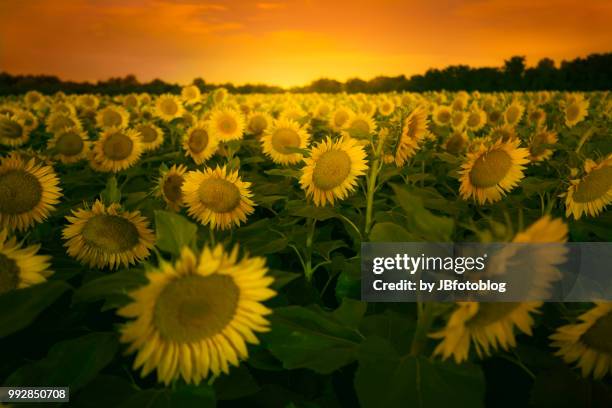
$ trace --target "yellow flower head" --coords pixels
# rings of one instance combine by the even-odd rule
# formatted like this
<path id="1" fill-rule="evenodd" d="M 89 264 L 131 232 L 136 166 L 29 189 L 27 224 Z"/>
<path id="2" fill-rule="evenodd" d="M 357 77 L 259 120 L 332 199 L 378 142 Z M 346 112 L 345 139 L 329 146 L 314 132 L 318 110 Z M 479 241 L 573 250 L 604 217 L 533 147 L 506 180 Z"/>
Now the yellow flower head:
<path id="1" fill-rule="evenodd" d="M 0 229 L 0 295 L 15 289 L 28 287 L 45 281 L 52 273 L 49 269 L 51 256 L 37 255 L 40 245 L 34 245 L 23 248 L 17 241 L 15 237 L 9 238 L 9 232 L 5 229 Z"/>
<path id="2" fill-rule="evenodd" d="M 308 147 L 310 137 L 309 133 L 296 122 L 288 119 L 280 119 L 275 121 L 271 128 L 267 130 L 261 140 L 263 152 L 268 156 L 271 157 L 274 162 L 283 165 L 299 163 L 303 157 L 301 153 L 288 150 L 288 148 L 300 148 L 304 149 Z"/>

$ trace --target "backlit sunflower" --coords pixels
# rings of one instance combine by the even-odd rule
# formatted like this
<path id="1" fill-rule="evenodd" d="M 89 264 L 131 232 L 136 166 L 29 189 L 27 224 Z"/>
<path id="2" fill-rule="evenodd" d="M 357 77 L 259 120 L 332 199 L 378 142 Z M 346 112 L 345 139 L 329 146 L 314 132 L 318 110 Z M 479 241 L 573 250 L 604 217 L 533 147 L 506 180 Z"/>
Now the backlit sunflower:
<path id="1" fill-rule="evenodd" d="M 536 130 L 532 138 L 529 146 L 530 158 L 531 162 L 540 162 L 549 159 L 553 153 L 553 149 L 548 146 L 557 143 L 558 139 L 556 132 L 543 128 L 541 128 Z"/>
<path id="2" fill-rule="evenodd" d="M 596 302 L 594 307 L 578 317 L 579 322 L 559 327 L 554 334 L 550 336 L 552 341 L 551 346 L 559 349 L 556 353 L 568 364 L 576 363 L 584 377 L 591 375 L 596 379 L 600 379 L 612 372 L 612 302 Z"/>
<path id="3" fill-rule="evenodd" d="M 525 334 L 531 335 L 534 323 L 531 313 L 536 313 L 542 302 L 496 302 L 492 303 L 476 302 L 458 302 L 444 329 L 430 335 L 431 338 L 442 339 L 434 351 L 434 355 L 441 355 L 444 360 L 452 356 L 457 364 L 467 360 L 471 344 L 473 344 L 479 357 L 489 356 L 491 352 L 500 349 L 506 350 L 516 346 L 515 327 Z"/>
<path id="4" fill-rule="evenodd" d="M 156 100 L 155 105 L 155 114 L 160 118 L 165 121 L 169 122 L 174 119 L 179 118 L 183 115 L 184 109 L 182 104 L 180 100 L 177 96 L 170 94 L 164 94 L 159 96 Z"/>
<path id="5" fill-rule="evenodd" d="M 17 241 L 15 237 L 9 238 L 8 230 L 4 229 L 0 229 L 0 295 L 15 289 L 24 288 L 46 281 L 52 273 L 49 269 L 51 256 L 37 255 L 40 245 L 34 245 L 23 248 Z"/>
<path id="6" fill-rule="evenodd" d="M 247 123 L 247 128 L 248 132 L 256 136 L 263 134 L 272 124 L 273 120 L 271 116 L 267 113 L 258 111 L 254 111 L 249 115 Z"/>
<path id="7" fill-rule="evenodd" d="M 501 125 L 503 121 L 503 112 L 499 110 L 492 110 L 487 113 L 487 123 L 492 126 L 494 126 Z"/>
<path id="8" fill-rule="evenodd" d="M 308 147 L 310 136 L 308 132 L 304 129 L 295 121 L 279 119 L 267 130 L 261 140 L 263 152 L 275 162 L 282 165 L 293 164 L 300 162 L 304 156 L 301 153 L 288 150 L 287 148 L 300 148 L 304 149 Z"/>
<path id="9" fill-rule="evenodd" d="M 452 110 L 455 111 L 462 111 L 466 109 L 468 104 L 469 96 L 467 92 L 461 91 L 459 92 L 458 92 L 453 101 L 451 105 Z"/>
<path id="10" fill-rule="evenodd" d="M 149 227 L 149 221 L 141 215 L 139 211 L 131 212 L 122 210 L 120 205 L 116 203 L 106 206 L 98 199 L 91 209 L 83 208 L 72 211 L 73 216 L 65 216 L 69 223 L 63 230 L 62 236 L 65 241 L 64 245 L 67 249 L 67 253 L 81 263 L 90 267 L 115 269 L 121 266 L 126 267 L 147 258 L 155 242 L 155 236 Z"/>
<path id="11" fill-rule="evenodd" d="M 564 109 L 565 119 L 565 123 L 568 127 L 572 127 L 583 120 L 588 115 L 589 101 L 585 99 L 581 98 L 576 98 L 576 99 L 567 103 Z"/>
<path id="12" fill-rule="evenodd" d="M 242 223 L 246 222 L 247 216 L 254 212 L 254 204 L 250 187 L 251 183 L 242 181 L 238 175 L 238 171 L 229 171 L 225 167 L 208 168 L 203 171 L 192 171 L 187 173 L 182 188 L 184 202 L 188 209 L 188 214 L 198 220 L 201 224 L 210 226 L 210 228 L 223 230 L 228 229 L 233 225 L 238 226 Z"/>
<path id="13" fill-rule="evenodd" d="M 49 133 L 55 133 L 66 128 L 75 128 L 82 129 L 82 125 L 79 119 L 75 116 L 70 114 L 62 113 L 53 113 L 48 116 L 46 120 L 46 131 Z"/>
<path id="14" fill-rule="evenodd" d="M 525 110 L 525 106 L 516 100 L 514 100 L 506 109 L 504 113 L 504 117 L 505 123 L 513 127 L 517 125 L 521 120 Z"/>
<path id="15" fill-rule="evenodd" d="M 173 165 L 169 170 L 162 172 L 161 176 L 157 182 L 156 195 L 163 198 L 168 208 L 174 211 L 179 211 L 183 204 L 182 186 L 185 178 L 184 176 L 187 170 L 187 168 L 183 165 Z"/>
<path id="16" fill-rule="evenodd" d="M 612 200 L 612 155 L 610 155 L 598 164 L 588 159 L 584 165 L 585 175 L 580 179 L 570 181 L 570 186 L 566 194 L 566 216 L 573 215 L 575 219 L 579 219 L 583 214 L 590 216 L 597 216 Z"/>
<path id="17" fill-rule="evenodd" d="M 376 124 L 372 117 L 365 113 L 358 113 L 351 116 L 346 123 L 342 131 L 343 135 L 356 139 L 368 140 L 372 134 L 376 132 Z"/>
<path id="18" fill-rule="evenodd" d="M 398 167 L 402 167 L 406 162 L 410 158 L 415 154 L 418 148 L 419 144 L 423 139 L 427 132 L 427 126 L 428 122 L 427 118 L 428 114 L 425 108 L 421 107 L 416 107 L 404 121 L 403 129 L 395 150 L 395 162 Z"/>
<path id="19" fill-rule="evenodd" d="M 162 130 L 157 126 L 152 123 L 143 123 L 135 126 L 135 130 L 139 133 L 143 151 L 151 151 L 155 150 L 163 144 L 164 140 L 164 134 Z"/>
<path id="20" fill-rule="evenodd" d="M 395 105 L 390 99 L 386 98 L 379 103 L 378 110 L 382 116 L 387 116 L 391 115 L 394 111 L 395 109 Z"/>
<path id="21" fill-rule="evenodd" d="M 301 188 L 306 191 L 306 197 L 312 197 L 316 206 L 323 206 L 328 203 L 333 205 L 335 200 L 346 198 L 350 192 L 354 191 L 357 184 L 357 178 L 367 171 L 368 166 L 364 149 L 357 140 L 350 138 L 341 138 L 335 142 L 330 137 L 319 143 L 311 149 L 311 156 L 305 159 L 305 165 L 302 170 L 300 181 Z"/>
<path id="22" fill-rule="evenodd" d="M 181 92 L 181 96 L 183 100 L 187 105 L 191 105 L 196 103 L 200 101 L 201 95 L 200 89 L 195 85 L 190 85 L 182 88 Z"/>
<path id="23" fill-rule="evenodd" d="M 52 167 L 38 163 L 35 158 L 25 161 L 18 155 L 12 155 L 0 159 L 0 228 L 7 228 L 22 231 L 30 227 L 35 223 L 39 223 L 45 220 L 58 202 L 62 194 L 59 186 L 59 180 Z"/>
<path id="24" fill-rule="evenodd" d="M 487 121 L 487 117 L 485 111 L 477 107 L 474 107 L 467 113 L 466 126 L 471 131 L 475 132 L 483 128 Z"/>
<path id="25" fill-rule="evenodd" d="M 26 126 L 25 122 L 14 115 L 9 114 L 0 115 L 0 144 L 13 147 L 22 145 L 29 140 L 29 131 Z"/>
<path id="26" fill-rule="evenodd" d="M 331 115 L 329 120 L 329 124 L 332 129 L 336 131 L 341 131 L 345 126 L 348 121 L 354 114 L 350 109 L 343 107 L 339 107 L 333 111 Z"/>
<path id="27" fill-rule="evenodd" d="M 222 372 L 228 374 L 230 365 L 237 366 L 248 357 L 247 344 L 259 344 L 255 332 L 269 331 L 269 321 L 264 317 L 272 312 L 261 303 L 276 295 L 269 287 L 274 278 L 266 276 L 267 270 L 264 258 L 245 256 L 239 260 L 237 246 L 229 254 L 219 245 L 213 248 L 206 247 L 199 253 L 194 254 L 188 247 L 183 248 L 180 258 L 173 264 L 163 262 L 158 269 L 147 273 L 148 284 L 130 293 L 133 302 L 118 310 L 119 316 L 135 319 L 123 325 L 120 341 L 129 344 L 127 351 L 136 354 L 134 369 L 143 368 L 140 374 L 144 377 L 156 369 L 158 381 L 167 385 L 181 377 L 187 383 L 198 384 L 210 375 L 217 376 Z"/>
<path id="28" fill-rule="evenodd" d="M 201 164 L 212 156 L 216 151 L 218 147 L 218 140 L 209 133 L 209 122 L 197 122 L 195 125 L 186 131 L 183 137 L 183 147 L 186 153 L 186 155 L 192 158 L 196 164 Z"/>
<path id="29" fill-rule="evenodd" d="M 77 128 L 66 128 L 59 131 L 48 141 L 47 146 L 48 150 L 53 153 L 54 159 L 59 160 L 65 164 L 69 164 L 78 162 L 87 158 L 87 154 L 90 149 L 90 143 L 86 132 Z"/>
<path id="30" fill-rule="evenodd" d="M 505 142 L 499 141 L 489 146 L 481 145 L 477 151 L 468 154 L 460 172 L 460 193 L 463 199 L 473 198 L 480 204 L 499 201 L 503 195 L 513 189 L 524 176 L 523 170 L 528 162 L 529 151 L 524 148 L 519 148 L 519 140 Z"/>
<path id="31" fill-rule="evenodd" d="M 223 108 L 212 111 L 209 122 L 209 133 L 219 141 L 226 141 L 242 139 L 245 126 L 243 115 L 239 112 L 230 108 Z"/>
<path id="32" fill-rule="evenodd" d="M 105 129 L 113 127 L 118 128 L 126 128 L 129 123 L 129 113 L 123 107 L 114 105 L 109 105 L 99 111 L 96 115 L 96 123 L 99 128 Z"/>
<path id="33" fill-rule="evenodd" d="M 142 153 L 142 145 L 140 133 L 131 129 L 108 128 L 101 134 L 100 138 L 96 141 L 93 149 L 95 161 L 100 164 L 101 168 L 107 171 L 117 172 L 128 168 L 135 164 L 139 159 Z"/>
<path id="34" fill-rule="evenodd" d="M 432 118 L 435 124 L 439 126 L 448 126 L 450 123 L 452 115 L 452 111 L 450 107 L 442 105 L 437 105 L 434 109 L 432 114 Z"/>

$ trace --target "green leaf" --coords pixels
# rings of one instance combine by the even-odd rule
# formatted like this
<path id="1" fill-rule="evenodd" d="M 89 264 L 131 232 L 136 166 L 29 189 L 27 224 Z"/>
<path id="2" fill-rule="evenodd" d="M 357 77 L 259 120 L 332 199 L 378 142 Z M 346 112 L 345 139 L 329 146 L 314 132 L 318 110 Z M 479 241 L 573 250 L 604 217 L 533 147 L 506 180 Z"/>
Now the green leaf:
<path id="1" fill-rule="evenodd" d="M 260 390 L 260 386 L 250 372 L 246 365 L 239 365 L 241 366 L 231 368 L 229 375 L 221 376 L 214 382 L 214 387 L 218 400 L 232 400 L 242 398 L 256 393 Z"/>
<path id="2" fill-rule="evenodd" d="M 180 255 L 181 249 L 185 246 L 189 246 L 195 241 L 197 230 L 197 226 L 182 216 L 171 212 L 158 210 L 155 214 L 156 242 L 157 247 L 162 250 L 170 253 L 176 256 Z"/>
<path id="3" fill-rule="evenodd" d="M 74 303 L 87 302 L 93 302 L 101 300 L 106 300 L 105 306 L 103 310 L 107 310 L 110 308 L 122 306 L 129 301 L 128 292 L 148 282 L 142 270 L 138 269 L 128 269 L 118 272 L 89 281 L 76 290 L 72 299 Z"/>
<path id="4" fill-rule="evenodd" d="M 143 407 L 152 408 L 173 408 L 177 407 L 212 408 L 216 406 L 214 390 L 210 386 L 204 385 L 194 386 L 184 385 L 172 389 L 168 388 L 150 389 L 139 392 L 128 399 L 118 406 L 120 408 L 139 408 Z"/>
<path id="5" fill-rule="evenodd" d="M 301 177 L 301 173 L 299 170 L 293 169 L 270 169 L 263 172 L 267 175 L 288 177 L 298 179 Z"/>
<path id="6" fill-rule="evenodd" d="M 341 240 L 335 240 L 331 241 L 326 241 L 314 242 L 313 246 L 314 251 L 329 261 L 331 253 L 332 252 L 338 249 L 347 247 L 346 242 Z"/>
<path id="7" fill-rule="evenodd" d="M 63 293 L 71 288 L 68 284 L 62 281 L 49 281 L 44 283 L 38 284 L 27 288 L 10 291 L 0 295 L 0 310 L 5 311 L 0 314 L 0 338 L 4 337 L 26 327 L 46 308 L 56 301 Z"/>
<path id="8" fill-rule="evenodd" d="M 407 353 L 410 348 L 411 341 L 413 337 L 416 325 L 415 320 L 404 313 L 401 314 L 391 310 L 386 310 L 382 313 L 369 315 L 364 318 L 361 323 L 360 330 L 365 337 L 371 337 L 373 336 L 380 337 L 388 341 L 398 353 Z"/>
<path id="9" fill-rule="evenodd" d="M 107 205 L 114 203 L 119 203 L 121 199 L 121 192 L 118 186 L 117 180 L 115 176 L 111 176 L 107 181 L 106 187 L 100 194 L 102 201 Z"/>
<path id="10" fill-rule="evenodd" d="M 302 276 L 302 274 L 290 272 L 287 272 L 275 269 L 270 269 L 268 275 L 274 278 L 274 282 L 272 283 L 271 288 L 275 290 L 278 290 L 285 286 L 292 281 Z"/>
<path id="11" fill-rule="evenodd" d="M 359 366 L 355 376 L 355 388 L 362 408 L 395 407 L 406 407 L 408 402 L 412 406 L 421 408 L 441 407 L 474 408 L 484 406 L 484 375 L 478 366 L 468 364 L 458 365 L 451 363 L 431 360 L 421 356 L 399 355 L 387 340 L 377 337 L 371 337 L 362 343 L 359 352 Z"/>
<path id="12" fill-rule="evenodd" d="M 118 350 L 119 345 L 116 333 L 92 333 L 79 338 L 63 341 L 52 346 L 46 357 L 41 360 L 23 366 L 9 376 L 6 382 L 6 386 L 23 386 L 23 384 L 43 384 L 47 386 L 69 386 L 72 392 L 76 391 L 90 381 L 105 367 L 110 363 Z"/>
<path id="13" fill-rule="evenodd" d="M 333 316 L 340 322 L 348 327 L 356 329 L 358 328 L 367 309 L 367 304 L 368 303 L 352 299 L 346 298 L 342 300 L 342 302 L 338 309 L 333 312 Z"/>
<path id="14" fill-rule="evenodd" d="M 105 408 L 118 406 L 122 402 L 134 394 L 138 392 L 137 388 L 125 379 L 116 376 L 104 375 L 99 375 L 81 389 L 75 396 L 70 395 L 71 403 L 75 406 L 87 408 Z"/>
<path id="15" fill-rule="evenodd" d="M 337 215 L 334 209 L 330 207 L 317 207 L 310 205 L 305 205 L 303 201 L 298 201 L 297 203 L 293 201 L 287 203 L 287 208 L 290 215 L 299 217 L 317 219 L 315 220 L 322 221 L 336 217 Z"/>
<path id="16" fill-rule="evenodd" d="M 407 231 L 401 226 L 391 222 L 380 222 L 375 224 L 370 233 L 369 237 L 369 241 L 374 242 L 412 242 L 418 240 L 417 237 Z"/>
<path id="17" fill-rule="evenodd" d="M 325 312 L 318 308 L 306 308 L 298 306 L 290 306 L 276 309 L 270 319 L 272 323 L 272 330 L 263 337 L 272 354 L 283 362 L 285 369 L 308 368 L 322 374 L 328 374 L 339 368 L 344 366 L 355 360 L 361 337 L 358 332 L 339 322 L 332 313 Z"/>

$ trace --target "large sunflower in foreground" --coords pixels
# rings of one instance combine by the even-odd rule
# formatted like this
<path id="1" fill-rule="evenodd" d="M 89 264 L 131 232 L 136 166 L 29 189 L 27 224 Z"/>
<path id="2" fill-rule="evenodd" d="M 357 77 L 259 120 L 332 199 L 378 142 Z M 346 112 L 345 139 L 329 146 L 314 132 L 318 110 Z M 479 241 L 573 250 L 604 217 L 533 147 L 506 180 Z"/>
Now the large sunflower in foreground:
<path id="1" fill-rule="evenodd" d="M 183 115 L 184 109 L 182 104 L 180 100 L 177 96 L 170 94 L 165 94 L 159 96 L 156 101 L 155 106 L 155 112 L 157 116 L 163 120 L 168 122 L 172 120 L 180 117 Z"/>
<path id="2" fill-rule="evenodd" d="M 93 149 L 94 155 L 94 159 L 104 171 L 109 171 L 116 172 L 127 169 L 136 163 L 139 159 L 143 151 L 140 133 L 135 130 L 131 129 L 109 128 L 104 131 L 96 142 Z"/>
<path id="3" fill-rule="evenodd" d="M 35 158 L 26 161 L 17 155 L 13 155 L 0 159 L 0 228 L 5 227 L 18 230 L 24 230 L 30 227 L 35 223 L 39 223 L 45 220 L 58 202 L 62 194 L 59 186 L 59 180 L 51 166 L 38 164 Z"/>
<path id="4" fill-rule="evenodd" d="M 226 141 L 242 139 L 245 126 L 243 115 L 239 112 L 230 108 L 224 108 L 222 109 L 217 109 L 211 113 L 209 123 L 209 131 L 213 137 L 221 141 Z"/>
<path id="5" fill-rule="evenodd" d="M 233 225 L 239 226 L 241 222 L 246 222 L 247 216 L 254 212 L 254 204 L 250 187 L 251 183 L 242 181 L 238 175 L 238 171 L 229 171 L 225 167 L 208 168 L 203 171 L 192 171 L 186 174 L 182 188 L 183 200 L 188 209 L 188 214 L 204 225 L 208 225 L 212 228 L 224 230 L 229 228 Z"/>
<path id="6" fill-rule="evenodd" d="M 572 180 L 569 188 L 566 194 L 566 216 L 573 215 L 575 219 L 578 219 L 584 214 L 591 216 L 597 216 L 606 206 L 612 202 L 612 154 L 597 164 L 591 160 L 587 160 L 584 167 L 586 173 L 585 176 L 578 180 Z"/>
<path id="7" fill-rule="evenodd" d="M 0 145 L 11 146 L 13 147 L 22 145 L 29 140 L 29 131 L 24 121 L 18 118 L 16 115 L 5 114 L 0 116 Z"/>
<path id="8" fill-rule="evenodd" d="M 418 107 L 412 111 L 409 116 L 405 119 L 403 129 L 395 150 L 395 162 L 398 167 L 402 167 L 406 162 L 410 158 L 415 154 L 418 148 L 419 144 L 427 133 L 427 120 L 428 112 L 422 107 Z"/>
<path id="9" fill-rule="evenodd" d="M 217 376 L 222 372 L 228 374 L 230 365 L 237 366 L 248 357 L 247 343 L 259 344 L 255 332 L 269 331 L 269 321 L 264 317 L 272 312 L 261 303 L 277 294 L 268 286 L 273 282 L 273 278 L 266 276 L 267 270 L 264 258 L 246 256 L 239 260 L 237 246 L 229 254 L 219 245 L 213 248 L 206 247 L 198 254 L 186 247 L 182 251 L 180 258 L 173 264 L 163 262 L 157 270 L 147 273 L 148 284 L 130 293 L 133 302 L 117 311 L 120 316 L 135 319 L 122 326 L 120 342 L 128 343 L 128 353 L 136 353 L 134 369 L 142 368 L 141 373 L 143 377 L 156 369 L 158 381 L 167 385 L 181 377 L 187 383 L 197 384 L 210 375 Z"/>
<path id="10" fill-rule="evenodd" d="M 476 152 L 468 153 L 466 160 L 462 167 L 460 181 L 460 193 L 463 199 L 473 198 L 480 204 L 499 201 L 505 193 L 513 189 L 524 176 L 523 170 L 528 162 L 529 150 L 519 147 L 519 140 L 510 141 L 505 143 L 501 140 L 489 146 L 481 145 Z"/>
<path id="11" fill-rule="evenodd" d="M 155 235 L 149 228 L 149 221 L 138 212 L 140 211 L 130 212 L 122 210 L 120 205 L 116 203 L 106 206 L 101 201 L 97 200 L 91 209 L 85 208 L 72 211 L 73 216 L 65 216 L 69 223 L 63 230 L 63 236 L 68 254 L 83 264 L 93 267 L 100 268 L 108 267 L 112 269 L 133 264 L 147 258 L 155 242 Z"/>
<path id="12" fill-rule="evenodd" d="M 184 176 L 187 170 L 187 168 L 183 165 L 174 165 L 166 171 L 162 172 L 157 184 L 156 195 L 163 198 L 168 208 L 174 211 L 179 211 L 183 204 L 182 186 L 184 182 Z"/>
<path id="13" fill-rule="evenodd" d="M 582 375 L 586 377 L 592 374 L 595 379 L 601 379 L 607 374 L 612 372 L 612 302 L 597 302 L 593 308 L 578 317 L 579 322 L 559 327 L 551 337 L 552 346 L 559 349 L 556 354 L 562 357 L 567 364 L 575 363 L 581 369 Z"/>
<path id="14" fill-rule="evenodd" d="M 87 158 L 87 154 L 90 149 L 90 142 L 87 133 L 77 128 L 67 128 L 57 132 L 47 143 L 47 148 L 54 154 L 54 158 L 65 164 L 69 164 L 78 162 Z"/>
<path id="15" fill-rule="evenodd" d="M 303 157 L 302 153 L 288 150 L 288 148 L 307 148 L 310 138 L 309 133 L 296 122 L 288 119 L 278 119 L 266 132 L 261 139 L 262 147 L 263 152 L 268 156 L 276 163 L 283 165 L 294 164 L 301 161 Z"/>
<path id="16" fill-rule="evenodd" d="M 335 200 L 345 198 L 354 190 L 357 183 L 357 178 L 365 173 L 368 167 L 365 151 L 357 140 L 344 137 L 334 142 L 330 137 L 311 148 L 311 156 L 305 159 L 305 164 L 300 181 L 301 188 L 306 191 L 306 197 L 312 197 L 316 206 L 323 206 L 329 203 L 333 205 Z"/>
<path id="17" fill-rule="evenodd" d="M 34 245 L 23 248 L 17 241 L 15 237 L 9 238 L 7 229 L 0 229 L 0 294 L 2 294 L 15 289 L 28 287 L 32 285 L 44 282 L 52 273 L 49 269 L 51 256 L 37 255 L 40 245 Z"/>
<path id="18" fill-rule="evenodd" d="M 188 156 L 192 158 L 196 164 L 201 164 L 210 158 L 217 151 L 218 145 L 218 140 L 209 133 L 209 127 L 208 122 L 200 122 L 202 121 L 196 123 L 186 131 L 183 137 L 183 148 Z"/>

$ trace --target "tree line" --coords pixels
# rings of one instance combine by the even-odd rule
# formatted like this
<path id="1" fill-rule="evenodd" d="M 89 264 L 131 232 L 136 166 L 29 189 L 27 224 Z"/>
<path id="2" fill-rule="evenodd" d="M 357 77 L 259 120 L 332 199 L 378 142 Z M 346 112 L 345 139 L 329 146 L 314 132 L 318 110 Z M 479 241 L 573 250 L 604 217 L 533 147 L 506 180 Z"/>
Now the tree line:
<path id="1" fill-rule="evenodd" d="M 414 75 L 408 78 L 403 75 L 393 77 L 379 76 L 367 81 L 359 78 L 353 78 L 343 82 L 326 78 L 316 80 L 306 86 L 284 89 L 280 87 L 261 84 L 235 85 L 231 83 L 217 84 L 206 83 L 202 78 L 193 79 L 193 84 L 199 87 L 203 93 L 222 87 L 233 93 L 244 94 L 248 93 L 307 92 L 338 93 L 364 93 L 399 92 L 406 91 L 417 92 L 443 90 L 454 91 L 459 90 L 491 92 L 496 91 L 562 90 L 575 91 L 612 90 L 612 52 L 604 54 L 592 54 L 586 57 L 562 62 L 557 66 L 553 60 L 548 58 L 541 59 L 534 67 L 527 67 L 523 56 L 514 56 L 506 60 L 502 67 L 481 67 L 473 68 L 466 65 L 449 66 L 443 69 L 430 69 L 424 74 Z M 114 95 L 118 94 L 147 92 L 151 94 L 172 93 L 179 93 L 182 86 L 157 79 L 147 82 L 141 82 L 133 75 L 129 75 L 96 82 L 85 82 L 63 81 L 56 76 L 44 75 L 13 75 L 3 71 L 0 75 L 0 95 L 21 94 L 31 90 L 37 90 L 46 94 L 52 94 L 59 91 L 66 93 L 96 93 Z"/>

